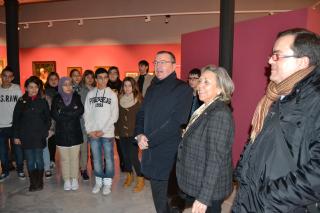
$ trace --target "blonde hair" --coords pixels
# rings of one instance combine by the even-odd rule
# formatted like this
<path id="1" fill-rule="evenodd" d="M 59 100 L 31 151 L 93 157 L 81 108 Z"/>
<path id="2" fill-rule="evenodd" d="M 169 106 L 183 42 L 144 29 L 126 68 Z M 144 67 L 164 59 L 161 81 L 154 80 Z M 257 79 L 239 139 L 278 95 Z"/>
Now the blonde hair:
<path id="1" fill-rule="evenodd" d="M 217 86 L 221 89 L 220 100 L 225 101 L 223 102 L 229 103 L 231 102 L 231 98 L 232 94 L 234 91 L 234 84 L 232 80 L 227 72 L 225 68 L 221 67 L 217 67 L 212 65 L 207 65 L 201 69 L 201 73 L 208 72 L 206 71 L 212 72 L 215 74 L 216 78 Z"/>

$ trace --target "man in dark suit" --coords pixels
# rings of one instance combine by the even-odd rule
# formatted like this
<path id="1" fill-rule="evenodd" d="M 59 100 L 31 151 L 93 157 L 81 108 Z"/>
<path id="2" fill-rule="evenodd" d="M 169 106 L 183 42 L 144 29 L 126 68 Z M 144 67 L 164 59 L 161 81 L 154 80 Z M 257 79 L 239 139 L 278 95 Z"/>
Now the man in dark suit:
<path id="1" fill-rule="evenodd" d="M 192 99 L 192 89 L 184 82 L 177 79 L 175 71 L 176 65 L 176 60 L 174 54 L 168 51 L 161 51 L 157 53 L 154 63 L 156 76 L 146 93 L 143 104 L 140 110 L 137 114 L 136 123 L 136 137 L 139 147 L 143 150 L 141 163 L 142 171 L 146 178 L 150 178 L 152 192 L 154 203 L 157 213 L 164 213 L 169 212 L 167 197 L 167 191 L 169 175 L 175 162 L 178 145 L 181 136 L 180 125 L 187 123 L 188 117 L 190 111 Z"/>

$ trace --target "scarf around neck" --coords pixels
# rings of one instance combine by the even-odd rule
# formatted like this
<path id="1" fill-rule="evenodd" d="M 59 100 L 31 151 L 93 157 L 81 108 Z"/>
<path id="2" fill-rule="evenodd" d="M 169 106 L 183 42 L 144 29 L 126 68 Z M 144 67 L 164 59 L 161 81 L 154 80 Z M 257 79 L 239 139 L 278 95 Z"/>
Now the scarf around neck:
<path id="1" fill-rule="evenodd" d="M 133 106 L 135 103 L 136 105 L 137 100 L 134 97 L 133 93 L 129 94 L 131 95 L 122 95 L 120 99 L 120 106 L 124 108 L 129 108 Z"/>
<path id="2" fill-rule="evenodd" d="M 250 136 L 250 141 L 253 143 L 258 134 L 260 133 L 263 127 L 264 121 L 273 102 L 274 102 L 284 95 L 288 95 L 292 90 L 298 82 L 299 82 L 310 73 L 311 73 L 315 66 L 310 66 L 310 67 L 298 71 L 293 74 L 278 84 L 272 81 L 268 84 L 266 93 L 263 97 L 259 102 L 254 113 L 252 121 L 252 128 Z"/>

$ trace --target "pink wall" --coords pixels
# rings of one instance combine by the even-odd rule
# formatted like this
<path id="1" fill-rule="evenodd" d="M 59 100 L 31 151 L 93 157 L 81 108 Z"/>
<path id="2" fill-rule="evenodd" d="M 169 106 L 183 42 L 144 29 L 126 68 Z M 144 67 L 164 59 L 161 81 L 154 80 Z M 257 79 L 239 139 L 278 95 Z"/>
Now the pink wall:
<path id="1" fill-rule="evenodd" d="M 200 68 L 204 66 L 209 64 L 213 64 L 217 65 L 219 60 L 218 58 L 219 54 L 219 28 L 211 28 L 208 29 L 182 35 L 181 42 L 181 53 L 182 59 L 181 70 L 182 68 L 181 77 L 183 79 L 187 79 L 189 70 L 197 67 Z"/>
<path id="2" fill-rule="evenodd" d="M 319 34 L 320 34 L 320 26 L 319 22 L 320 18 L 320 9 L 317 9 L 315 10 L 311 8 L 308 9 L 307 27 L 309 29 Z"/>
<path id="3" fill-rule="evenodd" d="M 6 60 L 6 46 L 0 46 L 0 60 Z"/>
<path id="4" fill-rule="evenodd" d="M 233 161 L 236 163 L 242 151 L 243 147 L 247 140 L 252 116 L 258 101 L 263 96 L 268 79 L 267 66 L 268 68 L 267 57 L 271 52 L 274 41 L 278 32 L 289 28 L 298 27 L 307 27 L 307 22 L 308 8 L 296 11 L 275 15 L 237 23 L 235 27 L 234 44 L 233 80 L 235 84 L 235 92 L 233 96 L 232 104 L 234 109 L 234 116 L 236 125 L 235 140 L 233 148 Z M 218 64 L 218 56 L 219 28 L 214 28 L 186 34 L 182 36 L 182 51 L 181 55 L 182 59 L 182 70 L 181 77 L 186 78 L 188 71 L 194 67 L 201 67 L 208 64 Z M 314 22 L 319 28 L 319 23 Z"/>
<path id="5" fill-rule="evenodd" d="M 67 74 L 67 67 L 76 67 L 80 66 L 83 70 L 88 69 L 94 69 L 94 66 L 110 66 L 114 65 L 119 67 L 121 73 L 120 74 L 121 78 L 124 78 L 126 72 L 137 72 L 137 64 L 139 60 L 144 59 L 148 60 L 150 64 L 150 71 L 154 70 L 152 62 L 157 51 L 162 50 L 168 50 L 173 52 L 177 58 L 177 64 L 180 65 L 181 52 L 181 48 L 180 44 L 156 44 L 152 45 L 119 45 L 97 46 L 58 47 L 50 48 L 24 48 L 20 50 L 20 60 L 21 84 L 32 74 L 32 61 L 56 61 L 57 71 L 61 77 Z M 180 76 L 180 66 L 178 66 L 177 71 L 178 76 Z"/>

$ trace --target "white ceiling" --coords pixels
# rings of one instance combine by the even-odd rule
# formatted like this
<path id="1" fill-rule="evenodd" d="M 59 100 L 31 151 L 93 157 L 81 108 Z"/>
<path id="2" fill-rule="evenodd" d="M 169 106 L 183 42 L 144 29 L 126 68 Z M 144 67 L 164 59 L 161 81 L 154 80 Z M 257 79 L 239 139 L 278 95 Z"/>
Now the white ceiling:
<path id="1" fill-rule="evenodd" d="M 160 1 L 152 0 L 71 0 L 67 1 L 51 1 L 42 3 L 22 4 L 20 7 L 19 21 L 22 22 L 74 19 L 66 22 L 53 22 L 53 27 L 47 28 L 48 23 L 36 24 L 29 24 L 29 28 L 25 30 L 21 24 L 20 37 L 20 43 L 21 47 L 55 46 L 99 44 L 125 44 L 180 43 L 181 34 L 194 31 L 219 26 L 219 14 L 201 15 L 186 15 L 178 16 L 172 15 L 168 24 L 163 23 L 165 18 L 164 14 L 177 13 L 186 13 L 191 12 L 200 13 L 206 11 L 219 11 L 219 6 L 220 0 L 164 0 Z M 278 10 L 294 10 L 320 4 L 320 0 L 270 0 L 266 1 L 254 0 L 236 0 L 235 11 L 245 11 L 245 13 L 238 13 L 234 16 L 236 22 L 269 15 L 268 11 Z M 79 27 L 77 19 L 82 18 L 113 16 L 122 16 L 125 15 L 142 15 L 141 17 L 92 20 L 85 20 L 83 25 Z M 5 42 L 5 28 L 3 24 L 0 24 L 0 44 Z M 145 23 L 144 20 L 146 14 L 163 14 L 163 16 L 151 16 L 151 22 Z M 4 21 L 4 7 L 0 5 L 0 21 Z M 250 13 L 259 10 L 266 10 L 268 12 L 260 13 Z"/>

